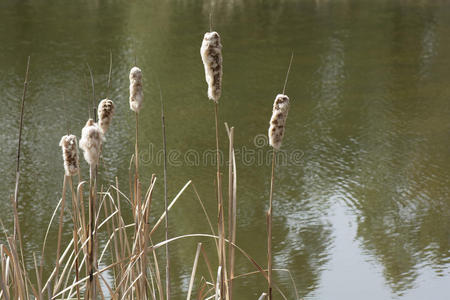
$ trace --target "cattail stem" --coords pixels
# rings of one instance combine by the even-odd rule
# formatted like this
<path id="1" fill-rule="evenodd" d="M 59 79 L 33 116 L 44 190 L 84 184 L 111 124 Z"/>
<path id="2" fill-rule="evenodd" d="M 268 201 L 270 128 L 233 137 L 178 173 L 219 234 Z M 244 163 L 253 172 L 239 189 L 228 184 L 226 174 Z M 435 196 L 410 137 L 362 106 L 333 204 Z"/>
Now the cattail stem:
<path id="1" fill-rule="evenodd" d="M 73 181 L 71 176 L 69 176 L 69 183 L 71 191 L 72 196 L 72 200 L 73 222 L 73 229 L 74 249 L 75 253 L 78 253 L 78 227 L 77 225 L 80 220 L 81 222 L 80 213 L 79 209 L 80 210 L 79 206 L 77 202 L 77 198 L 73 187 Z M 75 276 L 77 283 L 79 280 L 79 263 L 78 256 L 76 256 L 75 259 Z M 80 300 L 80 292 L 79 285 L 76 285 L 76 290 L 77 300 Z"/>
<path id="2" fill-rule="evenodd" d="M 55 283 L 55 288 L 56 288 L 58 280 L 59 270 L 59 264 L 60 256 L 61 244 L 62 234 L 63 220 L 65 204 L 66 193 L 66 189 L 67 177 L 69 177 L 65 175 L 64 177 L 62 193 L 62 197 L 60 210 L 59 223 L 58 235 L 57 246 L 56 258 L 55 269 L 55 277 L 54 275 Z M 55 294 L 56 290 L 54 290 Z"/>
<path id="3" fill-rule="evenodd" d="M 212 23 L 212 14 L 213 16 L 212 7 L 209 15 L 209 29 L 210 33 L 212 30 L 212 26 L 213 28 Z"/>
<path id="4" fill-rule="evenodd" d="M 285 92 L 287 84 L 290 71 L 294 55 L 294 52 L 292 52 L 291 56 L 290 61 L 286 75 L 284 84 L 283 89 L 283 95 Z"/>
<path id="5" fill-rule="evenodd" d="M 268 299 L 271 300 L 272 298 L 272 282 L 273 284 L 272 275 L 272 208 L 273 194 L 273 190 L 275 175 L 275 166 L 276 150 L 274 149 L 273 148 L 272 165 L 271 182 L 270 187 L 270 191 L 269 208 L 267 214 L 267 222 L 268 238 L 267 242 L 268 248 Z"/>
<path id="6" fill-rule="evenodd" d="M 233 292 L 234 267 L 235 265 L 235 249 L 231 244 L 235 244 L 236 234 L 236 222 L 237 224 L 236 209 L 237 204 L 236 201 L 236 172 L 234 154 L 234 127 L 229 128 L 227 123 L 225 123 L 229 139 L 229 183 L 228 185 L 229 189 L 228 226 L 228 238 L 231 243 L 229 245 L 228 256 L 229 254 L 229 265 L 228 296 L 229 300 L 232 300 Z"/>
<path id="7" fill-rule="evenodd" d="M 219 144 L 219 140 L 218 121 L 218 103 L 215 103 L 215 121 L 216 139 L 216 146 L 217 164 L 217 173 L 219 177 L 220 171 L 220 155 Z"/>
<path id="8" fill-rule="evenodd" d="M 112 69 L 112 51 L 110 48 L 109 55 L 110 53 L 109 70 L 107 84 L 107 93 L 108 99 L 110 96 L 111 85 Z"/>
<path id="9" fill-rule="evenodd" d="M 27 66 L 25 76 L 24 85 L 21 103 L 21 108 L 19 128 L 18 146 L 17 150 L 16 171 L 16 178 L 14 194 L 14 207 L 17 212 L 18 202 L 19 183 L 20 175 L 20 167 L 21 141 L 23 126 L 23 122 L 24 110 L 26 95 L 28 84 L 28 80 L 30 61 L 30 56 L 28 56 L 27 62 Z M 19 237 L 20 248 L 22 249 L 22 244 L 21 237 L 18 233 L 20 230 L 20 226 L 17 217 L 17 223 L 15 217 L 14 228 L 14 239 L 18 239 L 16 238 Z"/>
<path id="10" fill-rule="evenodd" d="M 167 155 L 166 140 L 165 125 L 164 108 L 162 95 L 161 88 L 160 89 L 161 111 L 162 134 L 163 140 L 163 151 L 164 161 L 163 165 L 164 169 L 164 194 L 165 216 L 165 237 L 166 241 L 169 240 L 169 222 L 168 211 L 167 188 Z M 170 300 L 170 265 L 169 246 L 167 242 L 165 246 L 166 258 L 166 300 Z"/>
<path id="11" fill-rule="evenodd" d="M 91 68 L 89 64 L 87 64 L 88 69 L 90 74 L 92 90 L 92 104 L 93 114 L 94 122 L 97 122 L 97 113 L 96 111 L 97 107 L 95 104 L 95 86 L 93 74 Z"/>
<path id="12" fill-rule="evenodd" d="M 27 90 L 30 61 L 30 56 L 29 56 L 27 61 L 27 65 L 24 83 L 21 105 L 20 121 L 19 128 L 18 146 L 17 151 L 16 172 L 16 183 L 14 197 L 14 201 L 17 207 L 18 203 L 18 195 L 19 185 L 20 169 L 21 139 L 22 135 L 23 123 L 24 110 L 26 94 Z M 16 234 L 16 232 L 13 233 Z"/>
<path id="13" fill-rule="evenodd" d="M 14 195 L 12 202 L 14 214 L 14 218 L 13 239 L 17 240 L 18 238 L 23 271 L 25 269 L 25 265 L 23 253 L 23 245 L 20 227 L 18 211 L 18 195 L 19 191 L 20 171 L 20 165 L 21 143 L 22 133 L 23 127 L 23 123 L 24 109 L 27 89 L 28 85 L 28 81 L 30 62 L 30 56 L 28 56 L 23 91 L 21 102 L 21 108 L 19 128 L 18 146 L 17 150 L 16 171 L 16 177 Z M 25 285 L 25 291 L 28 296 L 28 285 Z"/>
<path id="14" fill-rule="evenodd" d="M 89 234 L 86 269 L 89 275 L 89 279 L 86 283 L 86 288 L 85 299 L 96 299 L 97 279 L 97 275 L 93 276 L 97 267 L 96 258 L 97 249 L 96 248 L 96 182 L 97 174 L 97 167 L 101 151 L 102 143 L 102 132 L 98 125 L 91 119 L 89 119 L 82 131 L 82 137 L 80 140 L 80 148 L 82 148 L 84 152 L 84 158 L 90 164 L 89 196 L 89 224 L 88 228 Z M 93 117 L 96 117 L 95 112 Z"/>
<path id="15" fill-rule="evenodd" d="M 96 299 L 96 281 L 94 276 L 95 268 L 95 258 L 94 260 L 95 252 L 95 241 L 94 232 L 95 228 L 96 202 L 95 195 L 96 177 L 95 179 L 96 171 L 96 165 L 90 165 L 90 180 L 89 203 L 89 232 L 90 236 L 88 246 L 88 262 L 89 278 L 86 289 L 87 293 L 87 299 Z"/>
<path id="16" fill-rule="evenodd" d="M 223 289 L 224 291 L 224 276 L 223 276 L 225 265 L 224 267 L 225 255 L 224 218 L 224 211 L 222 195 L 221 179 L 220 168 L 221 159 L 219 145 L 218 115 L 218 104 L 219 103 L 215 102 L 215 119 L 216 141 L 216 156 L 217 172 L 216 176 L 217 186 L 218 211 L 218 230 L 220 239 L 219 240 L 219 264 L 222 273 L 220 277 L 221 279 L 220 285 L 221 295 L 224 296 Z"/>
<path id="17" fill-rule="evenodd" d="M 139 180 L 139 155 L 138 142 L 139 124 L 138 119 L 139 115 L 136 111 L 135 114 L 135 121 L 136 119 L 135 128 L 135 157 L 134 155 L 135 161 L 135 166 L 134 187 L 134 201 L 135 213 L 134 211 L 135 219 L 137 220 L 140 207 L 140 201 Z"/>
<path id="18" fill-rule="evenodd" d="M 139 175 L 139 163 L 138 146 L 138 130 L 139 126 L 138 121 L 138 116 L 139 116 L 137 112 L 135 112 L 135 127 L 136 125 L 135 132 L 135 168 L 136 180 L 138 179 Z"/>
<path id="19" fill-rule="evenodd" d="M 85 209 L 83 193 L 82 185 L 79 184 L 82 182 L 81 173 L 79 169 L 78 172 L 78 184 L 77 188 L 78 198 L 77 200 L 79 204 L 81 216 L 80 215 L 81 220 L 80 222 L 82 238 L 82 241 L 86 239 L 87 233 L 86 228 L 86 224 Z M 79 188 L 79 193 L 78 191 Z"/>

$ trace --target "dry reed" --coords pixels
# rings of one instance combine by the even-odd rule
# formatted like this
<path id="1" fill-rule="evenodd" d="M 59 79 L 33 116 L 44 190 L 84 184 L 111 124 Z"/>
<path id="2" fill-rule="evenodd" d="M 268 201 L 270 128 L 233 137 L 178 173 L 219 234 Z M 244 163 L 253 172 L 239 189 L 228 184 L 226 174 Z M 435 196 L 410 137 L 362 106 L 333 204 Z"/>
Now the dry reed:
<path id="1" fill-rule="evenodd" d="M 272 115 L 268 132 L 269 143 L 273 148 L 271 177 L 269 201 L 269 208 L 266 214 L 267 224 L 267 243 L 268 287 L 268 299 L 272 300 L 273 277 L 272 276 L 272 228 L 273 196 L 273 192 L 275 177 L 276 151 L 280 149 L 285 130 L 285 126 L 289 108 L 289 97 L 284 94 L 286 89 L 290 70 L 293 61 L 294 53 L 292 52 L 289 65 L 284 83 L 282 94 L 277 95 L 274 102 L 273 107 Z"/>
<path id="2" fill-rule="evenodd" d="M 221 161 L 220 157 L 218 121 L 218 104 L 222 89 L 222 66 L 223 62 L 222 55 L 222 46 L 220 36 L 217 32 L 211 30 L 212 16 L 210 14 L 210 32 L 205 32 L 200 51 L 201 57 L 203 62 L 205 74 L 205 78 L 208 85 L 208 98 L 214 101 L 215 105 L 214 109 L 216 136 L 216 158 L 217 170 L 216 177 L 218 209 L 218 233 L 220 237 L 219 242 L 218 251 L 220 271 L 221 273 L 219 277 L 220 281 L 217 285 L 221 297 L 228 297 L 228 291 L 225 291 L 225 285 L 228 286 L 227 277 L 225 245 L 225 231 L 224 208 L 222 196 L 222 192 L 220 166 Z"/>

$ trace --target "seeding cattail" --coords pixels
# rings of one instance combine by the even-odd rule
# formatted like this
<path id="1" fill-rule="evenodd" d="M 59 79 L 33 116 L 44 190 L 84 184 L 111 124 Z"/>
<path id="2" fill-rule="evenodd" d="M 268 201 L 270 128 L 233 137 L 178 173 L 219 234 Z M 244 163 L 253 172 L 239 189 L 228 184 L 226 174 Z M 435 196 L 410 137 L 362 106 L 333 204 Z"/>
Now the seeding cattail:
<path id="1" fill-rule="evenodd" d="M 102 99 L 98 106 L 98 124 L 104 135 L 108 129 L 114 114 L 115 107 L 113 101 L 109 99 Z"/>
<path id="2" fill-rule="evenodd" d="M 76 135 L 66 135 L 61 138 L 61 140 L 59 144 L 62 148 L 62 154 L 64 163 L 65 175 L 70 176 L 77 174 L 79 167 L 78 145 Z"/>
<path id="3" fill-rule="evenodd" d="M 86 161 L 87 161 L 89 165 L 93 166 L 97 165 L 101 151 L 101 147 L 103 136 L 102 132 L 98 125 L 91 119 L 89 119 L 86 124 L 82 131 L 82 136 L 80 140 L 80 147 L 83 151 L 84 157 Z"/>
<path id="4" fill-rule="evenodd" d="M 270 122 L 270 126 L 268 131 L 269 143 L 272 147 L 278 150 L 281 146 L 284 133 L 286 120 L 287 118 L 289 107 L 289 97 L 283 94 L 278 94 L 274 102 L 272 116 Z"/>
<path id="5" fill-rule="evenodd" d="M 205 70 L 205 75 L 206 81 L 208 85 L 208 98 L 216 102 L 217 103 L 221 95 L 222 77 L 222 47 L 219 34 L 216 32 L 206 32 L 204 37 L 200 51 Z"/>
<path id="6" fill-rule="evenodd" d="M 141 108 L 143 100 L 144 94 L 143 96 L 142 79 L 142 73 L 141 69 L 137 67 L 133 67 L 130 72 L 129 78 L 130 80 L 130 96 L 129 100 L 130 104 L 130 109 L 138 113 Z"/>

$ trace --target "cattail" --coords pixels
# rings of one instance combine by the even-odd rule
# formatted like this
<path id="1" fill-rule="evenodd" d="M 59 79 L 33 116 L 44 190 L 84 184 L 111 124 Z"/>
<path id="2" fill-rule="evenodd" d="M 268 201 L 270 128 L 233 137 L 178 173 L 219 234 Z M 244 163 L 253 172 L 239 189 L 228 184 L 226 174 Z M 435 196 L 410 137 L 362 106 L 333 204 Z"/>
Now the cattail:
<path id="1" fill-rule="evenodd" d="M 144 96 L 143 94 L 142 81 L 142 73 L 141 69 L 137 67 L 133 67 L 130 72 L 129 78 L 130 80 L 130 96 L 129 100 L 130 104 L 130 109 L 138 113 L 141 108 Z"/>
<path id="2" fill-rule="evenodd" d="M 269 143 L 271 146 L 277 150 L 281 147 L 283 135 L 284 135 L 285 125 L 288 113 L 289 107 L 289 97 L 283 94 L 278 94 L 274 102 L 272 116 L 270 122 L 270 126 L 268 131 Z"/>
<path id="3" fill-rule="evenodd" d="M 77 139 L 75 135 L 64 135 L 61 139 L 59 144 L 62 148 L 62 154 L 64 163 L 64 167 L 66 176 L 70 176 L 74 175 L 78 172 L 79 168 L 79 164 L 78 147 Z"/>
<path id="4" fill-rule="evenodd" d="M 102 100 L 101 100 L 98 106 L 98 124 L 104 135 L 108 129 L 114 114 L 115 107 L 113 101 L 109 99 L 104 99 Z"/>
<path id="5" fill-rule="evenodd" d="M 82 131 L 82 136 L 80 140 L 80 147 L 83 151 L 84 157 L 86 161 L 87 161 L 89 165 L 93 166 L 97 165 L 101 151 L 101 147 L 103 136 L 102 132 L 98 125 L 91 119 L 89 119 L 86 124 Z"/>
<path id="6" fill-rule="evenodd" d="M 222 47 L 219 34 L 216 32 L 208 32 L 205 33 L 200 52 L 204 66 L 205 71 L 205 75 L 206 81 L 208 85 L 208 98 L 216 102 L 217 103 L 221 95 L 222 79 Z"/>

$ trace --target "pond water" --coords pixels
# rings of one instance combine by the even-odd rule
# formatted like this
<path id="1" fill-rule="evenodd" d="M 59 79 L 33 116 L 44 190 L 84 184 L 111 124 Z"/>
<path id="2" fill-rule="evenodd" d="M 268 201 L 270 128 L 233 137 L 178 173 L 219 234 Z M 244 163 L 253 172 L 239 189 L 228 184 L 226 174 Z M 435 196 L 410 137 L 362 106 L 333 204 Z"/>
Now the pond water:
<path id="1" fill-rule="evenodd" d="M 222 36 L 224 64 L 223 93 L 219 107 L 220 121 L 235 127 L 238 182 L 238 220 L 237 243 L 264 266 L 266 259 L 265 211 L 268 207 L 271 165 L 266 135 L 274 98 L 282 89 L 291 52 L 296 52 L 286 92 L 292 100 L 284 142 L 277 163 L 274 198 L 274 267 L 290 270 L 300 296 L 306 299 L 448 299 L 450 271 L 450 3 L 446 1 L 341 0 L 287 1 L 15 1 L 0 1 L 0 192 L 0 217 L 5 226 L 12 228 L 10 197 L 14 188 L 19 108 L 27 56 L 31 55 L 31 78 L 25 110 L 19 208 L 27 261 L 32 269 L 32 252 L 39 252 L 46 228 L 61 193 L 63 172 L 59 141 L 68 129 L 78 136 L 87 118 L 90 101 L 85 83 L 88 77 L 87 62 L 93 69 L 97 100 L 110 95 L 118 107 L 105 143 L 99 183 L 107 187 L 118 178 L 124 193 L 128 191 L 128 167 L 134 148 L 134 116 L 128 106 L 128 73 L 135 60 L 143 70 L 145 101 L 140 117 L 141 176 L 146 185 L 154 172 L 158 177 L 151 222 L 163 212 L 159 84 L 165 101 L 169 158 L 168 177 L 169 197 L 173 198 L 188 180 L 193 181 L 213 220 L 217 211 L 214 190 L 215 168 L 210 159 L 215 146 L 213 103 L 206 98 L 206 86 L 199 51 L 204 32 L 209 29 L 209 14 L 213 5 L 213 26 Z M 173 299 L 182 299 L 186 293 L 197 242 L 203 241 L 213 258 L 212 243 L 200 238 L 171 243 Z M 209 228 L 192 190 L 188 188 L 171 212 L 171 236 L 192 233 L 209 233 Z M 267 287 L 261 275 L 238 278 L 234 284 L 236 299 L 256 299 Z M 295 297 L 287 272 L 275 272 L 275 279 L 291 300 Z M 237 256 L 237 275 L 255 270 L 243 257 Z M 113 53 L 112 90 L 106 90 L 110 49 Z M 221 146 L 227 158 L 226 132 L 222 125 L 220 134 Z M 68 215 L 64 237 L 71 238 L 71 223 Z M 83 175 L 87 176 L 87 164 L 83 161 Z M 161 232 L 154 241 L 163 239 Z M 56 237 L 56 226 L 50 232 Z M 207 277 L 205 266 L 200 271 Z"/>

